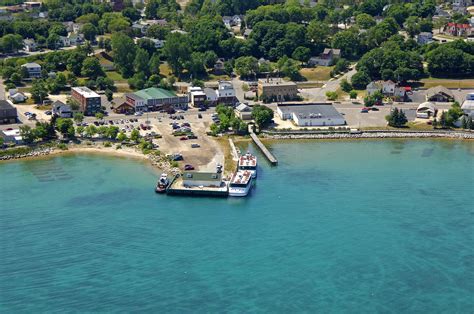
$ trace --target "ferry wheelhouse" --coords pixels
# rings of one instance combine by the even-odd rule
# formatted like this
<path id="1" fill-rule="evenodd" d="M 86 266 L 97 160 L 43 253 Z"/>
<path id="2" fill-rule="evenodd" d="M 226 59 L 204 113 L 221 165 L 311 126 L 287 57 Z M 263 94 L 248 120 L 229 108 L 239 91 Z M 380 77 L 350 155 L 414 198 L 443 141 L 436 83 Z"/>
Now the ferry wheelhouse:
<path id="1" fill-rule="evenodd" d="M 234 175 L 231 180 L 229 184 L 229 196 L 238 197 L 242 197 L 247 196 L 252 186 L 252 182 L 253 180 L 251 171 L 247 170 L 238 170 Z"/>
<path id="2" fill-rule="evenodd" d="M 166 189 L 170 183 L 168 177 L 166 173 L 163 173 L 157 183 L 155 191 L 157 193 L 165 193 L 166 191 Z"/>
<path id="3" fill-rule="evenodd" d="M 238 170 L 242 170 L 243 171 L 247 170 L 251 172 L 252 176 L 252 178 L 256 178 L 257 176 L 257 157 L 248 152 L 244 155 L 240 156 L 238 164 Z"/>

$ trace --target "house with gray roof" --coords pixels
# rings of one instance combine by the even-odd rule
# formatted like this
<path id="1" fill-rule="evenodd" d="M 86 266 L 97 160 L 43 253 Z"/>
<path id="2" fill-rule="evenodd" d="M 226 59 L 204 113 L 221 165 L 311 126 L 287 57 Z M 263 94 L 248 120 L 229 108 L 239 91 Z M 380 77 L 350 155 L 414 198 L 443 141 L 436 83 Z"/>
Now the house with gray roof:
<path id="1" fill-rule="evenodd" d="M 29 78 L 37 78 L 41 77 L 42 66 L 37 63 L 31 62 L 30 63 L 26 63 L 20 66 L 26 68 L 27 72 L 28 72 Z"/>
<path id="2" fill-rule="evenodd" d="M 430 88 L 426 92 L 426 99 L 427 101 L 436 102 L 451 102 L 455 100 L 453 92 L 447 88 L 443 86 L 438 86 Z"/>

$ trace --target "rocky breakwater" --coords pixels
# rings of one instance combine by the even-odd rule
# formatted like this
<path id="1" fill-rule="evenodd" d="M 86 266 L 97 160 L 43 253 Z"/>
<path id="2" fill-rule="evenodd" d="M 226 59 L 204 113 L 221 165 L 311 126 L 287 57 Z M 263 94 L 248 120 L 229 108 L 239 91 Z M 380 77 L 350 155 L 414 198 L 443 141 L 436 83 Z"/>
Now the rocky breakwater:
<path id="1" fill-rule="evenodd" d="M 458 132 L 454 131 L 438 132 L 397 132 L 371 131 L 369 132 L 363 132 L 354 134 L 350 133 L 340 133 L 314 134 L 265 134 L 264 137 L 274 139 L 346 139 L 369 138 L 379 139 L 388 138 L 441 138 L 464 139 L 474 139 L 474 132 Z"/>
<path id="2" fill-rule="evenodd" d="M 152 164 L 152 165 L 156 167 L 162 171 L 169 174 L 176 175 L 180 173 L 181 172 L 179 168 L 175 167 L 172 166 L 169 159 L 165 157 L 160 155 L 150 154 L 149 156 L 148 154 L 148 158 Z"/>
<path id="3" fill-rule="evenodd" d="M 41 149 L 37 149 L 27 152 L 23 152 L 15 150 L 12 150 L 10 153 L 8 150 L 3 152 L 3 155 L 0 156 L 0 160 L 9 160 L 25 158 L 32 157 L 36 157 L 45 156 L 50 154 L 53 153 L 54 149 L 52 148 L 43 148 Z"/>

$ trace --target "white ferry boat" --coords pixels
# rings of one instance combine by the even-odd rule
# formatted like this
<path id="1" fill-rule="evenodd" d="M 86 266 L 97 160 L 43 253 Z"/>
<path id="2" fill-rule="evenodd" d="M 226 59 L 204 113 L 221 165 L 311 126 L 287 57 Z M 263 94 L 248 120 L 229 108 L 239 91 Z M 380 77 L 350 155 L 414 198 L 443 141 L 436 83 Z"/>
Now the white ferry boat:
<path id="1" fill-rule="evenodd" d="M 257 157 L 248 152 L 244 155 L 240 156 L 238 164 L 238 170 L 247 170 L 251 172 L 252 174 L 252 178 L 256 178 L 257 176 Z"/>
<path id="2" fill-rule="evenodd" d="M 240 197 L 242 197 L 247 196 L 252 186 L 252 173 L 248 170 L 238 170 L 234 175 L 231 180 L 229 184 L 229 196 Z"/>

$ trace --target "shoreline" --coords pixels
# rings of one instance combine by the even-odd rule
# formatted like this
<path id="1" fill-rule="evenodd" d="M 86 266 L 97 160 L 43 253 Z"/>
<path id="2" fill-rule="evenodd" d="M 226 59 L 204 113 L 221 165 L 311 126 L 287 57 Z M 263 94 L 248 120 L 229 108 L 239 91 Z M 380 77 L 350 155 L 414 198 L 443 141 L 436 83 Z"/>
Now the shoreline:
<path id="1" fill-rule="evenodd" d="M 326 139 L 330 140 L 347 139 L 381 139 L 379 140 L 388 139 L 429 139 L 440 138 L 458 140 L 474 140 L 474 132 L 437 132 L 415 131 L 408 132 L 390 131 L 362 131 L 359 133 L 340 133 L 318 134 L 276 134 L 261 133 L 261 139 L 265 140 L 280 139 Z"/>
<path id="2" fill-rule="evenodd" d="M 65 150 L 55 147 L 42 147 L 35 149 L 25 154 L 16 154 L 0 157 L 0 163 L 4 162 L 20 160 L 32 160 L 52 157 L 57 155 L 78 154 L 86 154 L 107 155 L 120 158 L 132 158 L 144 161 L 148 161 L 149 165 L 158 171 L 166 172 L 173 175 L 180 172 L 180 169 L 171 167 L 171 163 L 153 154 L 146 155 L 132 147 L 123 147 L 119 150 L 114 147 L 107 147 L 96 145 L 77 145 L 73 144 Z M 474 140 L 474 132 L 433 132 L 415 131 L 411 132 L 383 131 L 363 131 L 357 134 L 343 133 L 319 134 L 275 134 L 261 133 L 259 138 L 263 141 L 284 140 L 346 140 L 369 139 L 377 140 L 392 139 L 430 139 L 465 140 L 470 141 Z M 243 137 L 239 138 L 234 137 L 233 140 L 235 144 L 252 142 L 251 139 Z M 222 146 L 222 142 L 216 141 L 217 145 Z"/>
<path id="3" fill-rule="evenodd" d="M 26 154 L 5 156 L 0 159 L 0 162 L 6 162 L 22 160 L 35 160 L 54 157 L 54 156 L 65 155 L 81 154 L 102 155 L 106 155 L 118 158 L 133 158 L 147 163 L 147 166 L 150 166 L 158 172 L 166 172 L 170 174 L 175 174 L 181 171 L 177 168 L 173 168 L 169 162 L 162 159 L 158 156 L 151 154 L 146 155 L 133 148 L 125 147 L 118 149 L 114 147 L 107 147 L 96 145 L 89 146 L 81 145 L 70 145 L 65 151 L 56 147 L 51 147 L 35 149 Z"/>

